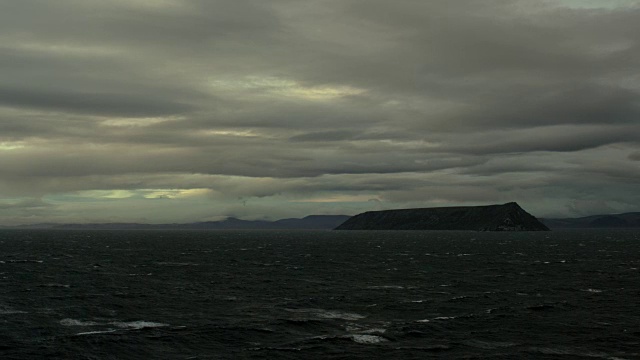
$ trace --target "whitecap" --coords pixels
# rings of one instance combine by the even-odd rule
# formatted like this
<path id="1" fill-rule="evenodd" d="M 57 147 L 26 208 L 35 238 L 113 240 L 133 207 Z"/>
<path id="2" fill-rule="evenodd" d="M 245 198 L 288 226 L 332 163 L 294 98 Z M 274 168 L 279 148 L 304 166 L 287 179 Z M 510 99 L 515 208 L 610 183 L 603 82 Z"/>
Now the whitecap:
<path id="1" fill-rule="evenodd" d="M 346 326 L 345 325 L 345 330 L 350 333 L 359 334 L 382 334 L 388 331 L 384 328 L 367 328 L 360 326 L 357 324 L 350 324 Z"/>
<path id="2" fill-rule="evenodd" d="M 369 335 L 354 334 L 346 336 L 354 341 L 354 342 L 362 344 L 375 344 L 388 341 L 386 338 L 379 336 L 373 335 Z"/>
<path id="3" fill-rule="evenodd" d="M 399 289 L 397 290 L 405 289 L 405 287 L 404 286 L 396 285 L 380 285 L 378 286 L 368 286 L 367 289 Z"/>
<path id="4" fill-rule="evenodd" d="M 597 289 L 590 288 L 586 289 L 582 289 L 581 291 L 583 291 L 591 293 L 601 293 L 604 291 Z"/>
<path id="5" fill-rule="evenodd" d="M 129 328 L 137 330 L 145 328 L 150 328 L 163 327 L 170 326 L 167 324 L 154 322 L 144 321 L 134 321 L 130 322 L 113 322 L 109 323 L 109 324 L 122 328 Z"/>
<path id="6" fill-rule="evenodd" d="M 84 321 L 73 319 L 67 318 L 60 320 L 60 324 L 64 326 L 94 326 L 99 325 L 101 324 L 91 321 Z"/>
<path id="7" fill-rule="evenodd" d="M 354 320 L 359 320 L 365 318 L 366 316 L 355 313 L 346 312 L 337 310 L 311 309 L 284 309 L 287 311 L 297 313 L 304 313 L 312 315 L 319 318 L 326 319 L 331 319 Z"/>
<path id="8" fill-rule="evenodd" d="M 81 332 L 74 335 L 80 336 L 87 335 L 101 334 L 106 333 L 112 333 L 118 331 L 114 329 L 110 329 L 108 330 L 101 331 L 97 331 Z"/>
<path id="9" fill-rule="evenodd" d="M 40 285 L 42 287 L 59 288 L 68 288 L 72 287 L 68 284 L 52 283 L 49 283 Z"/>
<path id="10" fill-rule="evenodd" d="M 329 319 L 335 319 L 354 320 L 358 320 L 366 317 L 364 316 L 356 313 L 352 313 L 337 311 L 321 311 L 317 313 L 318 318 L 319 317 Z"/>
<path id="11" fill-rule="evenodd" d="M 12 309 L 8 309 L 4 308 L 6 309 L 0 309 L 0 315 L 4 315 L 21 314 L 25 314 L 28 312 L 17 310 Z"/>
<path id="12" fill-rule="evenodd" d="M 345 330 L 349 332 L 356 332 L 362 329 L 361 327 L 355 324 L 349 324 L 345 326 Z"/>

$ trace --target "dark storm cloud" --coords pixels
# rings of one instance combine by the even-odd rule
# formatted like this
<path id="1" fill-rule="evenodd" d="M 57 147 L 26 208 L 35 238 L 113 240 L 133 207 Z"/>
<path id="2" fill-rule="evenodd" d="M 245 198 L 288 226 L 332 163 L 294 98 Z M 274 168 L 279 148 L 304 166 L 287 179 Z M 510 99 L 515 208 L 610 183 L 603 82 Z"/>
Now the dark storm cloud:
<path id="1" fill-rule="evenodd" d="M 91 219 L 126 217 L 129 205 L 143 206 L 146 197 L 183 205 L 172 210 L 148 210 L 160 220 L 181 214 L 186 220 L 231 213 L 259 216 L 275 206 L 283 217 L 316 212 L 358 212 L 374 206 L 400 207 L 523 200 L 541 213 L 583 213 L 600 209 L 633 210 L 639 206 L 637 179 L 640 107 L 640 40 L 640 7 L 613 0 L 599 5 L 560 0 L 534 2 L 511 0 L 412 1 L 354 0 L 294 1 L 117 0 L 1 1 L 0 6 L 0 198 L 6 214 L 17 202 L 14 197 L 59 199 L 59 220 L 82 219 L 88 197 L 96 201 Z M 13 222 L 32 221 L 27 210 L 15 211 Z M 46 220 L 47 207 L 37 210 L 38 221 Z"/>
<path id="2" fill-rule="evenodd" d="M 5 203 L 7 204 L 0 203 L 0 211 L 7 210 L 13 210 L 18 209 L 22 210 L 37 209 L 42 209 L 54 207 L 53 205 L 42 201 L 41 199 L 29 199 L 21 201 L 14 203 Z"/>
<path id="3" fill-rule="evenodd" d="M 191 151 L 183 149 L 167 149 L 163 151 L 149 152 L 137 147 L 132 146 L 126 149 L 107 148 L 103 149 L 86 149 L 61 156 L 52 156 L 48 152 L 36 153 L 29 153 L 22 157 L 15 157 L 14 162 L 0 161 L 0 165 L 9 173 L 24 176 L 85 176 L 95 174 L 107 175 L 125 173 L 181 172 L 249 176 L 258 177 L 262 176 L 275 177 L 311 177 L 326 174 L 378 174 L 404 172 L 427 171 L 477 164 L 480 160 L 474 159 L 435 159 L 421 163 L 406 160 L 394 161 L 390 158 L 383 159 L 378 155 L 351 155 L 349 159 L 337 160 L 330 157 L 323 157 L 307 151 L 307 158 L 291 158 L 285 151 L 277 152 L 272 150 L 269 159 L 256 159 L 250 150 L 227 155 L 223 158 L 216 158 L 217 151 Z"/>
<path id="4" fill-rule="evenodd" d="M 640 94 L 635 91 L 606 85 L 586 84 L 572 84 L 558 85 L 550 84 L 545 86 L 530 85 L 526 86 L 518 85 L 502 88 L 487 94 L 477 96 L 468 107 L 468 109 L 453 113 L 440 121 L 442 127 L 453 131 L 460 128 L 467 128 L 473 130 L 491 128 L 522 128 L 547 125 L 574 124 L 595 124 L 636 123 L 640 115 Z"/>
<path id="5" fill-rule="evenodd" d="M 137 97 L 125 94 L 94 93 L 66 92 L 59 91 L 53 92 L 30 91 L 21 89 L 0 87 L 0 105 L 41 110 L 48 110 L 77 113 L 118 116 L 149 116 L 172 115 L 186 112 L 191 108 L 184 104 L 166 101 L 157 98 L 141 96 Z"/>
<path id="6" fill-rule="evenodd" d="M 289 138 L 290 141 L 317 141 L 321 142 L 326 141 L 335 141 L 348 140 L 353 138 L 356 133 L 349 131 L 325 131 L 323 132 L 315 132 L 298 135 Z"/>
<path id="7" fill-rule="evenodd" d="M 199 1 L 190 0 L 182 1 L 111 1 L 107 2 L 90 0 L 86 1 L 63 0 L 55 3 L 36 0 L 26 0 L 20 3 L 4 2 L 0 8 L 5 15 L 0 29 L 6 32 L 13 32 L 17 29 L 21 30 L 19 35 L 25 38 L 34 37 L 38 39 L 59 40 L 63 37 L 73 43 L 92 45 L 129 45 L 163 46 L 172 48 L 182 45 L 190 51 L 199 51 L 190 47 L 196 44 L 203 45 L 204 40 L 227 37 L 266 34 L 279 27 L 279 23 L 269 5 L 263 2 L 253 1 L 240 2 L 229 0 Z"/>
<path id="8" fill-rule="evenodd" d="M 632 125 L 628 126 L 607 126 L 603 127 L 587 126 L 583 127 L 569 126 L 557 126 L 543 127 L 514 131 L 495 131 L 488 134 L 487 133 L 459 138 L 462 144 L 453 144 L 446 148 L 450 151 L 477 154 L 525 153 L 534 151 L 567 152 L 584 150 L 612 144 L 628 142 L 640 144 L 640 125 Z"/>

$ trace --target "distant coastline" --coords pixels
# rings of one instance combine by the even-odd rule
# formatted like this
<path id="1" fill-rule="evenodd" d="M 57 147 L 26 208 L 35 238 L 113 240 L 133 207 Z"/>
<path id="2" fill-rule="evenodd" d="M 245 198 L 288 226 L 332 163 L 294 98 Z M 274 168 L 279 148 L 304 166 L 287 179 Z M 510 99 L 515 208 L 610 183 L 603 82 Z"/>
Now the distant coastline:
<path id="1" fill-rule="evenodd" d="M 274 221 L 258 220 L 243 220 L 231 217 L 224 220 L 216 221 L 185 223 L 152 224 L 138 223 L 68 223 L 64 224 L 46 223 L 37 224 L 0 227 L 0 229 L 49 229 L 72 230 L 160 230 L 263 230 L 331 230 L 347 220 L 351 216 L 345 215 L 310 215 L 303 218 L 287 218 Z"/>
<path id="2" fill-rule="evenodd" d="M 636 229 L 640 229 L 640 212 L 631 212 L 629 213 L 615 214 L 597 215 L 575 218 L 543 218 L 539 220 L 550 228 L 555 229 L 623 229 L 627 228 Z"/>
<path id="3" fill-rule="evenodd" d="M 289 218 L 272 221 L 260 220 L 244 220 L 231 217 L 224 220 L 216 221 L 185 223 L 165 223 L 161 224 L 131 223 L 122 222 L 118 223 L 44 223 L 20 225 L 0 225 L 0 229 L 50 229 L 87 230 L 91 229 L 102 230 L 179 230 L 183 229 L 222 230 L 328 230 L 336 228 L 352 217 L 348 215 L 310 215 L 302 218 Z M 538 218 L 538 220 L 552 230 L 559 229 L 640 229 L 640 212 L 628 212 L 630 213 L 596 215 L 574 218 Z"/>

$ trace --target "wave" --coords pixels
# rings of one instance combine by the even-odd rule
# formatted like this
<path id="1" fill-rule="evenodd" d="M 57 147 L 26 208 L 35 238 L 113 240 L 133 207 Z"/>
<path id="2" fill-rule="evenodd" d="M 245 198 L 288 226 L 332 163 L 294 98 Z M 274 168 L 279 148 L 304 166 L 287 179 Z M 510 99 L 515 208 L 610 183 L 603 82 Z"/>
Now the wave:
<path id="1" fill-rule="evenodd" d="M 587 289 L 581 289 L 581 291 L 592 293 L 601 293 L 604 291 L 602 290 L 590 288 Z"/>
<path id="2" fill-rule="evenodd" d="M 122 322 L 120 321 L 101 323 L 93 321 L 86 321 L 68 318 L 60 320 L 60 324 L 64 326 L 79 326 L 86 327 L 101 326 L 110 325 L 115 326 L 122 329 L 130 329 L 137 330 L 147 328 L 151 328 L 164 327 L 169 326 L 168 324 L 139 320 L 141 321 Z"/>
<path id="3" fill-rule="evenodd" d="M 470 339 L 462 342 L 462 344 L 472 347 L 482 349 L 496 349 L 517 346 L 518 344 L 510 342 L 487 341 L 483 340 L 474 339 Z"/>
<path id="4" fill-rule="evenodd" d="M 613 360 L 628 360 L 625 358 L 619 357 L 609 354 L 601 352 L 597 352 L 584 349 L 560 348 L 538 347 L 532 347 L 528 350 L 534 353 L 538 353 L 546 355 L 565 355 L 581 357 L 586 358 L 595 358 Z M 634 354 L 635 356 L 639 354 Z"/>
<path id="5" fill-rule="evenodd" d="M 313 316 L 317 318 L 326 319 L 330 319 L 355 320 L 359 320 L 365 318 L 366 316 L 360 314 L 348 312 L 337 310 L 332 310 L 316 309 L 310 308 L 306 309 L 283 309 L 286 311 L 294 313 L 298 313 L 307 314 Z"/>
<path id="6" fill-rule="evenodd" d="M 364 344 L 375 344 L 389 341 L 385 338 L 380 336 L 375 335 L 361 334 L 352 334 L 345 336 L 350 339 L 357 343 Z"/>
<path id="7" fill-rule="evenodd" d="M 190 262 L 156 262 L 156 265 L 167 266 L 174 266 L 178 267 L 189 266 L 199 266 L 199 264 Z"/>
<path id="8" fill-rule="evenodd" d="M 25 314 L 29 312 L 24 311 L 9 309 L 0 309 L 0 315 L 6 315 L 21 314 Z"/>
<path id="9" fill-rule="evenodd" d="M 350 333 L 363 334 L 382 334 L 386 332 L 387 330 L 383 328 L 367 328 L 359 326 L 356 324 L 350 324 L 345 327 L 346 331 Z"/>
<path id="10" fill-rule="evenodd" d="M 392 289 L 401 290 L 405 289 L 405 287 L 400 285 L 380 285 L 378 286 L 368 286 L 365 288 L 370 289 Z"/>
<path id="11" fill-rule="evenodd" d="M 90 335 L 103 334 L 108 333 L 112 333 L 118 331 L 114 329 L 107 329 L 109 330 L 99 331 L 93 331 L 76 333 L 75 335 L 79 336 Z"/>
<path id="12" fill-rule="evenodd" d="M 451 346 L 447 345 L 437 344 L 436 345 L 426 346 L 407 346 L 397 347 L 394 349 L 399 350 L 419 351 L 432 352 L 439 352 L 449 350 L 451 349 Z"/>
<path id="13" fill-rule="evenodd" d="M 42 284 L 38 285 L 39 287 L 56 288 L 69 288 L 72 286 L 68 284 L 52 283 L 45 283 L 47 284 Z"/>
<path id="14" fill-rule="evenodd" d="M 97 326 L 102 324 L 92 321 L 84 321 L 73 319 L 67 318 L 60 320 L 60 324 L 64 326 Z"/>
<path id="15" fill-rule="evenodd" d="M 165 327 L 170 325 L 168 324 L 145 321 L 134 321 L 130 322 L 110 322 L 109 324 L 122 328 L 128 328 L 137 330 L 146 328 L 150 328 Z"/>
<path id="16" fill-rule="evenodd" d="M 314 336 L 301 341 L 302 343 L 306 343 L 329 342 L 336 342 L 334 341 L 343 342 L 341 341 L 349 340 L 359 344 L 372 345 L 390 341 L 382 336 L 375 335 L 363 334 L 348 334 L 346 335 L 337 335 L 333 336 L 327 335 Z"/>

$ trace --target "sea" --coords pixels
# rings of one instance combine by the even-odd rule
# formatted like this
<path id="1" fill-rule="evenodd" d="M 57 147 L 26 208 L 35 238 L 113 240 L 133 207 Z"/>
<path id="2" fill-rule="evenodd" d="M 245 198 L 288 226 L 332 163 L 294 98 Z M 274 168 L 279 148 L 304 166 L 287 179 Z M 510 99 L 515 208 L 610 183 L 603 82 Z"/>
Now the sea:
<path id="1" fill-rule="evenodd" d="M 640 230 L 523 232 L 386 231 L 174 231 L 1 230 L 0 235 L 0 359 L 524 359 L 640 359 Z"/>

